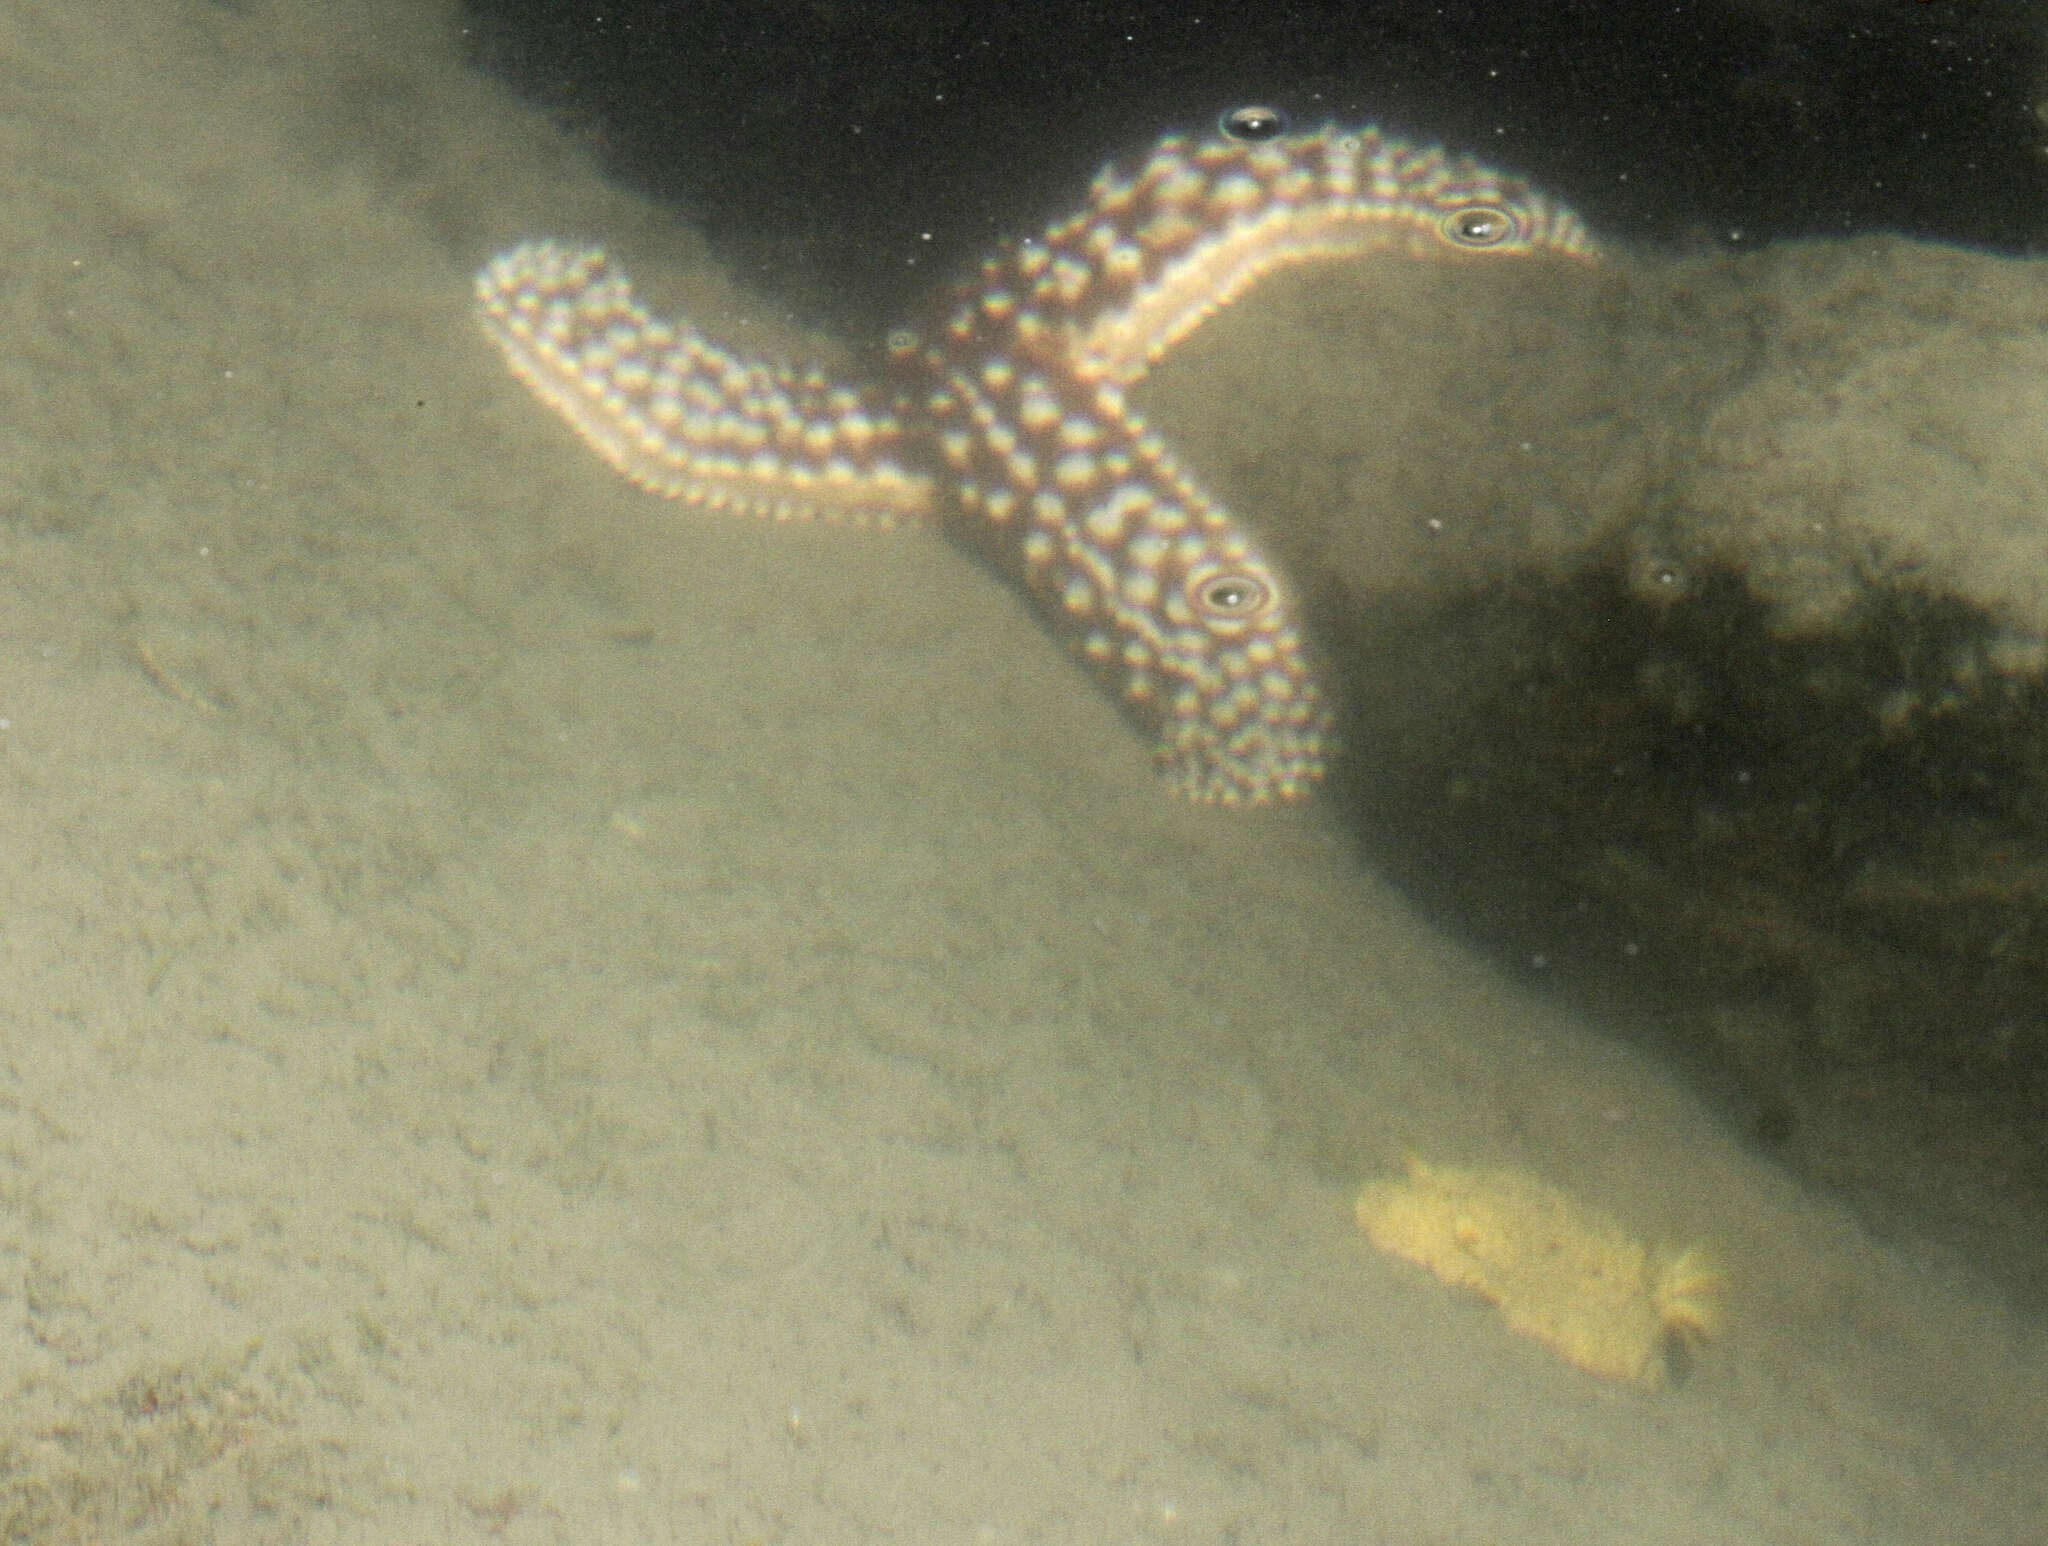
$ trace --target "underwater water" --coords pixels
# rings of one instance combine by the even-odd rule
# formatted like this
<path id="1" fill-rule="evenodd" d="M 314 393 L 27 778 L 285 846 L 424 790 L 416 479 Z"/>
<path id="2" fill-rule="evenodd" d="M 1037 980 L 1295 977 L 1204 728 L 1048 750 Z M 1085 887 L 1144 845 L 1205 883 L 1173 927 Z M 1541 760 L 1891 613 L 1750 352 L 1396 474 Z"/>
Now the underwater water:
<path id="1" fill-rule="evenodd" d="M 1134 720 L 1075 661 L 1059 616 L 943 532 L 744 519 L 634 489 L 513 378 L 474 317 L 472 275 L 496 252 L 541 236 L 605 244 L 650 306 L 746 359 L 817 362 L 834 382 L 881 380 L 896 288 L 826 264 L 780 287 L 773 236 L 719 229 L 604 174 L 599 120 L 516 97 L 443 4 L 129 4 L 4 10 L 8 313 L 0 546 L 5 1001 L 0 1210 L 10 1324 L 0 1520 L 25 1541 L 1104 1541 L 2011 1542 L 2042 1533 L 2047 1362 L 2029 1129 L 2030 717 L 2040 662 L 2025 426 L 2048 290 L 2010 231 L 1880 228 L 1686 245 L 1571 185 L 1568 132 L 1541 165 L 1431 116 L 1415 62 L 1398 132 L 1506 164 L 1582 211 L 1602 256 L 1481 269 L 1374 252 L 1278 273 L 1174 346 L 1131 397 L 1142 419 L 1299 591 L 1344 748 L 1316 793 L 1244 809 L 1174 798 Z M 1209 80 L 1199 110 L 1136 93 L 1068 185 L 1065 140 L 993 210 L 960 215 L 948 239 L 970 254 L 1080 206 L 1092 164 L 1216 122 Z M 1375 1248 L 1404 1171 L 1441 1177 L 1400 1250 Z M 1805 90 L 1791 42 L 1749 95 L 1779 105 Z"/>

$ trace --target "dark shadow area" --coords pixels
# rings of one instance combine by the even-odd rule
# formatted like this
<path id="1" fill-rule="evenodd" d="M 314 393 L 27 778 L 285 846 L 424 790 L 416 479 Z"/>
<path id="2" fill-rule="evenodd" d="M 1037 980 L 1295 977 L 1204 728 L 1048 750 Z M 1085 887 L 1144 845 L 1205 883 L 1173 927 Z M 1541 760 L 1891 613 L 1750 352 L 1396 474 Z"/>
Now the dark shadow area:
<path id="1" fill-rule="evenodd" d="M 1818 638 L 1781 638 L 1738 574 L 1703 575 L 1667 601 L 1644 598 L 1615 563 L 1354 618 L 1334 638 L 1351 692 L 1351 748 L 1332 792 L 1365 853 L 1448 928 L 1482 943 L 1511 972 L 1543 982 L 1679 1064 L 1762 1147 L 1856 1200 L 1875 1229 L 1905 1228 L 1965 1250 L 2037 1303 L 2048 1299 L 2034 1250 L 2006 1250 L 2014 1206 L 2048 1221 L 2048 684 L 2002 669 L 2003 638 L 1991 620 L 1952 600 L 1874 585 L 1850 628 Z"/>
<path id="2" fill-rule="evenodd" d="M 1521 0 L 1190 7 L 1159 0 L 1057 0 L 1018 9 L 927 3 L 840 7 L 789 0 L 626 0 L 600 7 L 554 0 L 470 0 L 474 59 L 557 116 L 615 177 L 673 205 L 755 289 L 863 343 L 912 313 L 1000 238 L 1023 236 L 1071 210 L 1104 160 L 1136 153 L 1167 129 L 1207 130 L 1224 107 L 1269 102 L 1305 124 L 1364 121 L 1470 152 L 1551 188 L 1605 235 L 1736 243 L 1883 228 L 2020 250 L 2041 240 L 2048 203 L 2036 42 L 2017 7 L 1883 0 L 1803 6 L 1733 3 L 1620 7 L 1597 0 Z"/>

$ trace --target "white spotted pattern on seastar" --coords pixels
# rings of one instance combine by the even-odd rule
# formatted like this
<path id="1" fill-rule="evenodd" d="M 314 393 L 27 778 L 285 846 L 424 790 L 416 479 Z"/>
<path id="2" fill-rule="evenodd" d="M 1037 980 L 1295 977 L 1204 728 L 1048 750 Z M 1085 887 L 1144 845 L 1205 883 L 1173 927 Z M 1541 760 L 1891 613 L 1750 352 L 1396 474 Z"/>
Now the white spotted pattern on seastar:
<path id="1" fill-rule="evenodd" d="M 1200 801 L 1254 804 L 1303 797 L 1322 776 L 1331 746 L 1329 704 L 1313 673 L 1291 586 L 1243 525 L 1197 485 L 1130 405 L 1127 394 L 1169 349 L 1278 266 L 1386 252 L 1429 258 L 1538 252 L 1590 257 L 1593 245 L 1578 218 L 1520 182 L 1434 148 L 1415 148 L 1369 127 L 1259 140 L 1168 136 L 1129 177 L 1105 169 L 1076 215 L 989 258 L 926 332 L 891 335 L 897 379 L 887 394 L 745 359 L 711 344 L 686 323 L 652 318 L 601 250 L 540 240 L 503 252 L 477 275 L 479 315 L 513 371 L 629 480 L 669 497 L 769 516 L 891 526 L 937 517 L 1015 580 L 1156 742 L 1155 757 L 1180 793 Z"/>

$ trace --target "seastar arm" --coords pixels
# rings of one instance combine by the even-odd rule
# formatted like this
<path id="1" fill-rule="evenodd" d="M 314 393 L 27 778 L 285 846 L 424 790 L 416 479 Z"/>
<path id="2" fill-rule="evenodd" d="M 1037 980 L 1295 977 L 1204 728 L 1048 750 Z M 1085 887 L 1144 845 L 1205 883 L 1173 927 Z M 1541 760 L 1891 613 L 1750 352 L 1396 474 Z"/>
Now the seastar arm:
<path id="1" fill-rule="evenodd" d="M 1066 371 L 1022 362 L 1010 339 L 977 337 L 957 350 L 946 333 L 918 357 L 933 386 L 925 401 L 957 498 L 950 530 L 1026 590 L 1053 631 L 1066 640 L 1137 724 L 1155 738 L 1155 760 L 1177 792 L 1196 802 L 1253 805 L 1304 798 L 1321 778 L 1332 742 L 1329 710 L 1315 679 L 1288 584 L 1248 532 L 1205 492 L 1112 384 L 1090 385 Z"/>
<path id="2" fill-rule="evenodd" d="M 1081 211 L 988 265 L 976 304 L 1013 307 L 1021 332 L 1037 327 L 1081 378 L 1130 388 L 1203 322 L 1275 271 L 1302 262 L 1390 251 L 1434 259 L 1541 252 L 1588 260 L 1596 251 L 1579 217 L 1521 181 L 1435 147 L 1409 145 L 1373 129 L 1330 126 L 1318 132 L 1250 142 L 1224 137 L 1163 139 L 1134 175 L 1104 170 Z"/>
<path id="3" fill-rule="evenodd" d="M 811 519 L 886 527 L 917 522 L 929 513 L 935 495 L 930 477 L 906 470 L 896 458 L 904 427 L 871 393 L 807 373 L 774 367 L 718 349 L 685 323 L 658 320 L 634 299 L 628 279 L 600 250 L 543 241 L 519 245 L 495 257 L 476 277 L 478 316 L 514 373 L 627 479 L 657 493 L 716 508 L 732 508 L 780 520 Z"/>

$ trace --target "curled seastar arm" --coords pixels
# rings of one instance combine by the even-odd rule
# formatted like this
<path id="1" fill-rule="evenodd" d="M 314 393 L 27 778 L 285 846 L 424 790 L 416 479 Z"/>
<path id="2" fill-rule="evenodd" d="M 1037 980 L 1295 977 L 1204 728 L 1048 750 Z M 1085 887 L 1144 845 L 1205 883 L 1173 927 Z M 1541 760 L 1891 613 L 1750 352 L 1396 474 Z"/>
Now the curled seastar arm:
<path id="1" fill-rule="evenodd" d="M 1093 183 L 1087 206 L 1008 257 L 1009 274 L 988 273 L 985 287 L 1056 332 L 1070 367 L 1084 379 L 1129 387 L 1211 316 L 1277 270 L 1304 262 L 1389 251 L 1436 259 L 1540 253 L 1583 259 L 1595 257 L 1593 240 L 1576 214 L 1521 181 L 1435 147 L 1410 145 L 1373 129 L 1330 128 L 1251 144 L 1226 138 L 1169 137 L 1128 177 L 1107 169 Z"/>
<path id="2" fill-rule="evenodd" d="M 721 350 L 685 323 L 658 320 L 636 301 L 626 276 L 600 249 L 539 240 L 511 248 L 488 263 L 476 277 L 478 316 L 514 373 L 627 479 L 656 493 L 715 508 L 731 508 L 779 520 L 813 519 L 885 527 L 918 522 L 929 513 L 935 495 L 930 477 L 904 469 L 896 455 L 905 434 L 899 420 L 870 393 L 830 381 L 820 374 L 775 367 Z"/>

